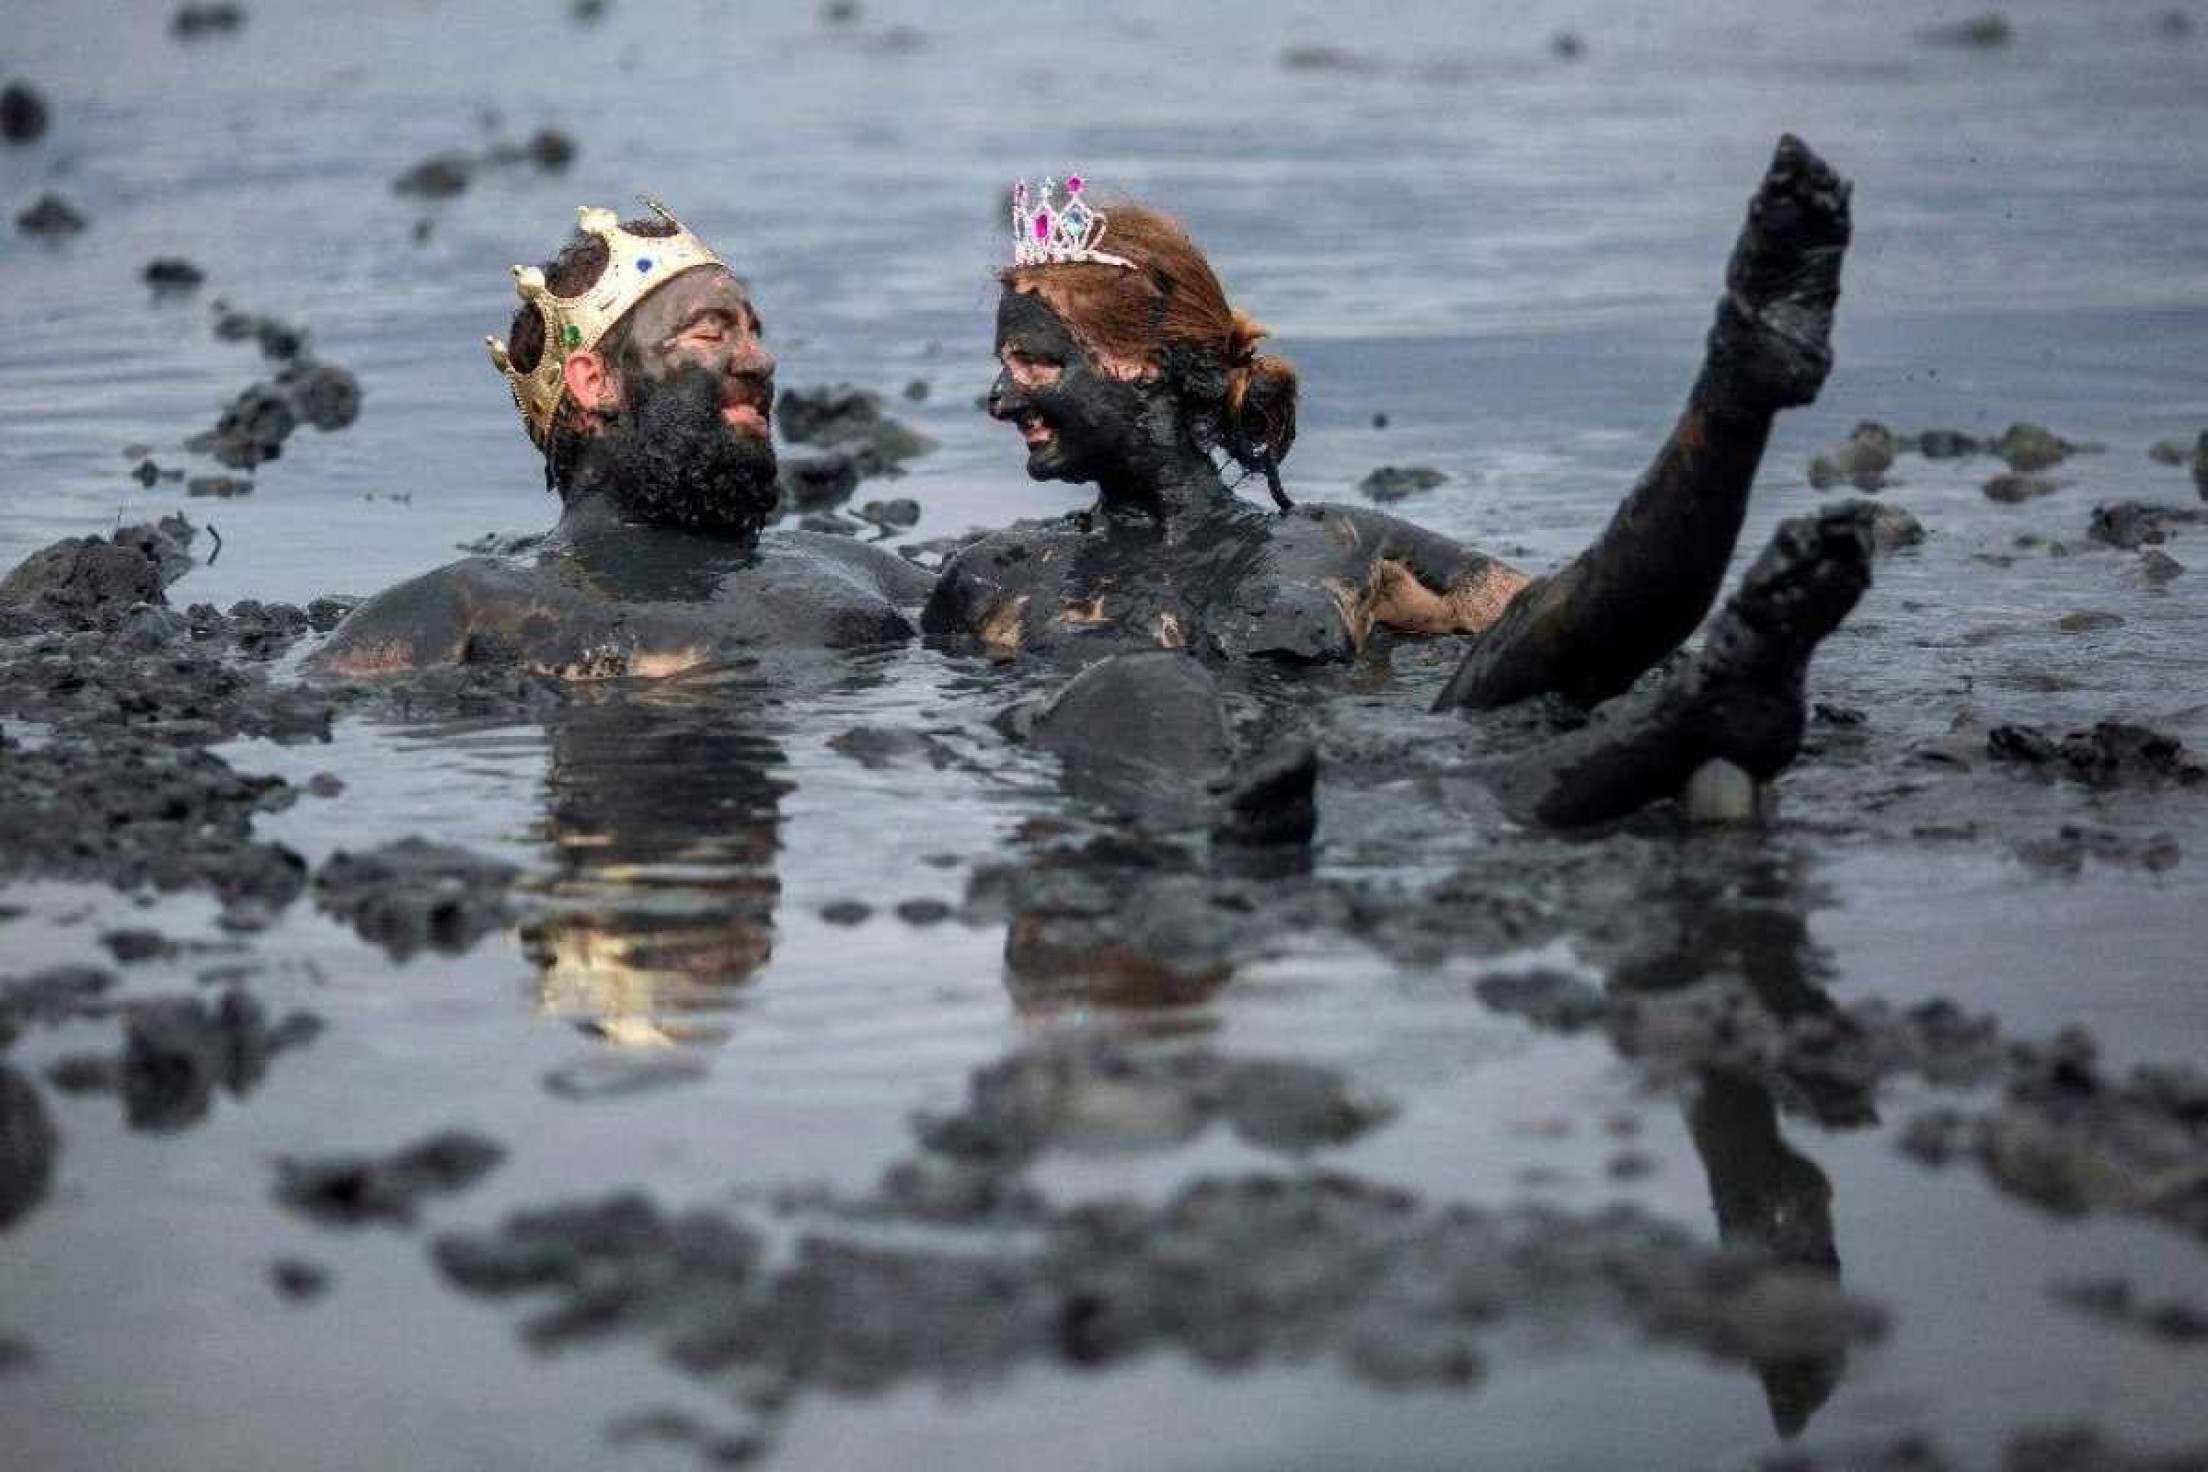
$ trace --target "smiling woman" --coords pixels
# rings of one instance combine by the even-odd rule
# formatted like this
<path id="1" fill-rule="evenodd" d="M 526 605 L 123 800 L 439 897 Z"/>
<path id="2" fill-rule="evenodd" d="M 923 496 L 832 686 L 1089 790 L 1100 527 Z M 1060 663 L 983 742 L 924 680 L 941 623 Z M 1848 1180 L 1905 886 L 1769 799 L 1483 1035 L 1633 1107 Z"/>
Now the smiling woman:
<path id="1" fill-rule="evenodd" d="M 1287 360 L 1255 351 L 1266 329 L 1230 306 L 1216 274 L 1184 230 L 1164 215 L 1137 205 L 1114 205 L 1107 219 L 1084 203 L 1087 245 L 1023 251 L 1002 277 L 996 336 L 1000 370 L 988 410 L 1022 434 L 1031 478 L 1097 485 L 1097 505 L 1060 521 L 1010 529 L 975 544 L 949 565 L 924 616 L 930 633 L 971 636 L 1001 653 L 1117 640 L 1227 657 L 1263 655 L 1305 661 L 1346 658 L 1362 650 L 1376 626 L 1427 632 L 1470 632 L 1492 621 L 1525 578 L 1492 559 L 1395 518 L 1352 506 L 1290 510 L 1277 471 L 1295 441 L 1297 374 Z M 1215 455 L 1265 477 L 1286 514 L 1276 517 L 1232 494 Z"/>
<path id="2" fill-rule="evenodd" d="M 1295 436 L 1298 377 L 1287 361 L 1255 351 L 1266 329 L 1230 303 L 1216 274 L 1184 229 L 1136 203 L 1096 209 L 1080 179 L 1014 190 L 1014 262 L 1001 271 L 991 415 L 1019 429 L 1031 478 L 1095 484 L 1095 506 L 1059 520 L 1010 528 L 970 546 L 946 568 L 923 616 L 928 633 L 975 639 L 1001 655 L 1116 639 L 1229 659 L 1257 656 L 1303 662 L 1356 658 L 1377 633 L 1480 635 L 1444 703 L 1492 707 L 1555 689 L 1592 702 L 1618 694 L 1690 634 L 1714 603 L 1775 414 L 1814 398 L 1830 366 L 1829 334 L 1849 228 L 1848 186 L 1796 137 L 1782 137 L 1737 243 L 1701 373 L 1671 436 L 1602 535 L 1573 563 L 1541 580 L 1409 523 L 1361 507 L 1291 504 L 1278 476 Z M 1237 498 L 1221 473 L 1224 461 L 1266 477 L 1278 515 Z"/>

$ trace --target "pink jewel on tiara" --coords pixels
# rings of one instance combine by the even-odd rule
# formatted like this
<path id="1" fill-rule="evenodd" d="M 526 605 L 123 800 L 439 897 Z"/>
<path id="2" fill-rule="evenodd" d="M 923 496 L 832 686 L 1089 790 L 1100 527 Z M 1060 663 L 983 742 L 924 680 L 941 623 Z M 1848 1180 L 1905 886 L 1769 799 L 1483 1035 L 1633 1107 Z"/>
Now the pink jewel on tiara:
<path id="1" fill-rule="evenodd" d="M 1094 263 L 1133 269 L 1133 262 L 1097 248 L 1107 232 L 1107 217 L 1081 197 L 1086 182 L 1080 174 L 1068 175 L 1062 187 L 1047 175 L 1034 190 L 1024 180 L 1015 182 L 1011 196 L 1015 267 L 1077 263 Z"/>

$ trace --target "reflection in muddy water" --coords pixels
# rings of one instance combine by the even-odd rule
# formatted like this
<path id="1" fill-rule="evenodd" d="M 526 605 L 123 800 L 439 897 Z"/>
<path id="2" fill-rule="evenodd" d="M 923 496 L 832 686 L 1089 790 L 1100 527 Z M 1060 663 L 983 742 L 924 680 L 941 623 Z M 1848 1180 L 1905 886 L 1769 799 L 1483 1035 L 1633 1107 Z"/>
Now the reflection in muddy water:
<path id="1" fill-rule="evenodd" d="M 1825 989 L 1833 974 L 1828 959 L 1810 937 L 1807 913 L 1816 899 L 1802 881 L 1803 857 L 1758 836 L 1743 840 L 1731 863 L 1697 871 L 1683 868 L 1657 900 L 1659 939 L 1612 970 L 1611 986 L 1618 991 L 1662 992 L 1732 975 L 1745 983 L 1763 1008 L 1782 1021 L 1832 1012 L 1836 1006 Z M 1691 1140 L 1705 1170 L 1721 1241 L 1770 1261 L 1839 1279 L 1842 1265 L 1835 1242 L 1831 1182 L 1822 1169 L 1788 1143 L 1779 1130 L 1780 1107 L 1769 1081 L 1741 1071 L 1716 1066 L 1700 1070 L 1686 1113 Z M 1799 1434 L 1832 1394 L 1846 1368 L 1847 1348 L 1841 1345 L 1822 1355 L 1785 1355 L 1754 1360 L 1777 1430 L 1786 1438 Z M 1843 1127 L 1876 1122 L 1869 1089 L 1817 1077 L 1793 1101 L 1820 1122 Z"/>
<path id="2" fill-rule="evenodd" d="M 43 1200 L 52 1182 L 59 1139 L 34 1087 L 17 1070 L 0 1065 L 0 1231 L 9 1227 Z"/>
<path id="3" fill-rule="evenodd" d="M 617 1045 L 648 1045 L 711 1037 L 721 1029 L 715 1017 L 737 1004 L 739 990 L 773 955 L 781 799 L 788 790 L 768 696 L 757 687 L 706 682 L 668 691 L 635 690 L 576 701 L 545 719 L 549 750 L 543 830 L 556 858 L 541 887 L 551 906 L 524 933 L 544 1010 L 585 1022 Z"/>
<path id="4" fill-rule="evenodd" d="M 175 40 L 175 0 L 23 0 L 8 11 L 6 75 L 44 99 L 44 134 L 0 149 L 5 217 L 57 194 L 86 227 L 63 237 L 0 233 L 0 573 L 60 539 L 160 534 L 112 617 L 0 637 L 0 986 L 97 968 L 104 988 L 0 1044 L 0 1461 L 59 1472 L 169 1466 L 659 1472 L 750 1455 L 783 1472 L 1305 1468 L 1931 1466 L 1793 1448 L 1937 1444 L 1942 1467 L 2184 1464 L 2208 1438 L 2201 1343 L 2140 1330 L 2208 1303 L 2208 1033 L 2198 979 L 2208 904 L 2208 543 L 2194 467 L 2208 329 L 2208 39 L 2196 0 L 1998 0 L 2000 45 L 1926 46 L 1922 0 L 1308 4 L 889 0 L 816 5 L 248 0 L 234 29 Z M 986 416 L 1007 181 L 1072 168 L 1178 214 L 1303 385 L 1283 487 L 1302 505 L 1357 501 L 1378 466 L 1425 470 L 1390 513 L 1538 576 L 1596 539 L 1678 414 L 1752 180 L 1789 131 L 1859 185 L 1832 371 L 1818 403 L 1781 416 L 1748 493 L 1735 576 L 1780 526 L 1876 480 L 1876 579 L 1809 671 L 1816 714 L 1763 832 L 1710 833 L 1663 813 L 1573 837 L 1515 825 L 1481 776 L 1571 720 L 1429 715 L 1462 650 L 1378 635 L 1333 670 L 1222 671 L 1228 741 L 1098 677 L 1023 745 L 990 724 L 1008 703 L 1065 687 L 909 640 L 892 655 L 565 689 L 481 665 L 422 680 L 418 701 L 293 679 L 348 606 L 484 548 L 610 617 L 643 602 L 678 653 L 709 618 L 778 640 L 844 602 L 800 597 L 905 551 L 933 569 L 978 533 L 1077 511 L 1089 495 L 1024 474 L 1020 434 Z M 481 347 L 515 309 L 510 263 L 541 258 L 585 202 L 623 210 L 638 190 L 663 198 L 728 256 L 764 316 L 783 406 L 867 402 L 936 446 L 857 490 L 856 445 L 815 444 L 759 567 L 702 541 L 658 553 L 602 524 L 534 538 L 560 510 Z M 1220 789 L 1301 736 L 1317 754 L 1313 840 L 1285 866 L 1223 851 Z M 1104 650 L 1090 616 L 1228 615 L 1151 537 L 1128 537 L 1101 602 L 1039 611 L 1075 664 Z M 273 1199 L 280 1160 L 360 1203 L 495 1150 L 498 1168 L 348 1233 Z M 2048 1283 L 2122 1280 L 2138 1312 L 2078 1314 Z M 327 1026 L 260 1072 L 254 1040 L 309 1011 Z M 1161 739 L 1223 760 L 1084 765 Z M 153 258 L 190 260 L 198 295 L 140 290 Z M 566 167 L 493 163 L 555 131 Z M 1218 546 L 1184 563 L 1256 587 Z M 1269 526 L 1262 476 L 1235 494 Z"/>
<path id="5" fill-rule="evenodd" d="M 1776 1107 L 1769 1089 L 1740 1075 L 1710 1071 L 1688 1113 L 1693 1142 L 1707 1172 L 1721 1240 L 1781 1262 L 1839 1278 L 1841 1266 L 1835 1245 L 1829 1179 L 1813 1162 L 1793 1149 L 1778 1132 Z M 1755 1368 L 1768 1396 L 1775 1427 L 1785 1436 L 1797 1435 L 1832 1393 L 1846 1366 L 1845 1347 L 1824 1356 L 1790 1356 L 1756 1361 Z"/>

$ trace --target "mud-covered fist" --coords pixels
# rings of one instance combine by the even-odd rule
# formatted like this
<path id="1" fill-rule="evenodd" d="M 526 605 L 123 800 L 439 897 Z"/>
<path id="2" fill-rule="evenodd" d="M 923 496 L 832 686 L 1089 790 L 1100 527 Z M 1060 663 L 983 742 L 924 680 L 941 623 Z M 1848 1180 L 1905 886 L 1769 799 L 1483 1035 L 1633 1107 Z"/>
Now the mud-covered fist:
<path id="1" fill-rule="evenodd" d="M 1849 185 L 1803 142 L 1790 134 L 1781 137 L 1763 182 L 1753 199 L 1727 270 L 1727 295 L 1721 302 L 1710 345 L 1714 384 L 1742 407 L 1777 409 L 1813 402 L 1832 365 L 1830 337 L 1844 254 L 1850 237 Z"/>

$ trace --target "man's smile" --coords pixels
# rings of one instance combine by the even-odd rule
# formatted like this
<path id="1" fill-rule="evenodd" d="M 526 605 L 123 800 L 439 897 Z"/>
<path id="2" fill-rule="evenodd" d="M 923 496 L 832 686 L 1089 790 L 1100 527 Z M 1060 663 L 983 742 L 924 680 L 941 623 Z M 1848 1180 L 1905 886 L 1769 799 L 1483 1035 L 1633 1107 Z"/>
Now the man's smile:
<path id="1" fill-rule="evenodd" d="M 1037 413 L 1029 412 L 1020 416 L 1017 422 L 1020 434 L 1031 449 L 1050 444 L 1056 437 L 1055 431 Z"/>
<path id="2" fill-rule="evenodd" d="M 728 427 L 764 436 L 768 433 L 768 416 L 771 410 L 773 395 L 771 381 L 747 378 L 735 380 L 724 396 L 720 416 Z"/>

